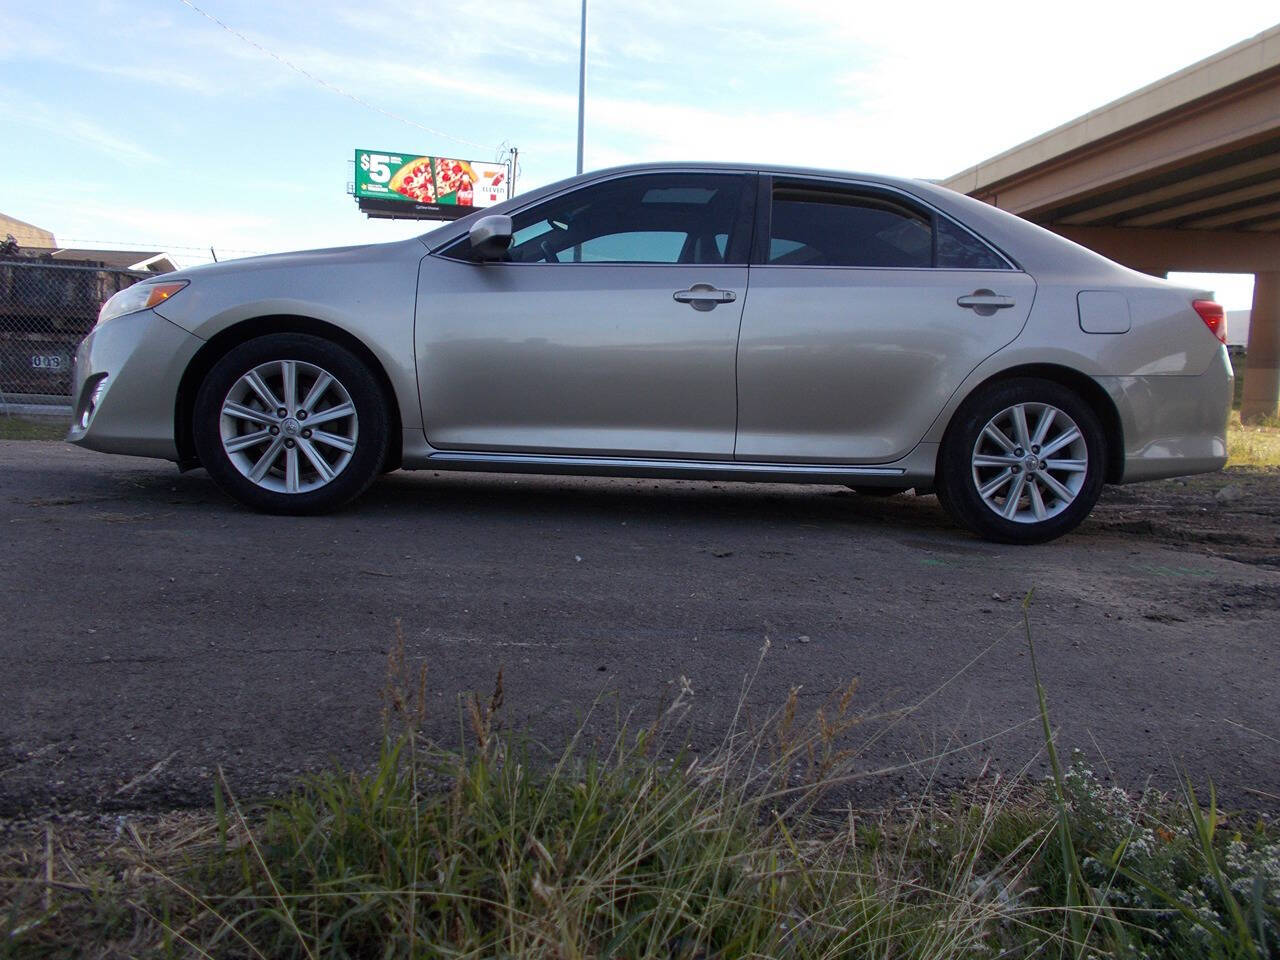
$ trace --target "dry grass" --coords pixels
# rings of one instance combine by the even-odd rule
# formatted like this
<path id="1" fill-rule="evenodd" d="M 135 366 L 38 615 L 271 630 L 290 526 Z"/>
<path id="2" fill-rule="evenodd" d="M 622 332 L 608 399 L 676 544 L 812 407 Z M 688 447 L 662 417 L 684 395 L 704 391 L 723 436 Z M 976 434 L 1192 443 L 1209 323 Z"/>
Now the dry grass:
<path id="1" fill-rule="evenodd" d="M 1239 412 L 1232 413 L 1228 428 L 1228 467 L 1246 466 L 1257 467 L 1280 467 L 1280 420 L 1272 418 L 1259 424 L 1242 425 Z"/>
<path id="2" fill-rule="evenodd" d="M 56 818 L 46 823 L 8 823 L 0 833 L 0 957 L 49 957 L 122 958 L 167 956 L 173 939 L 164 918 L 191 912 L 171 877 L 178 877 L 218 851 L 218 824 L 214 810 L 147 815 Z"/>

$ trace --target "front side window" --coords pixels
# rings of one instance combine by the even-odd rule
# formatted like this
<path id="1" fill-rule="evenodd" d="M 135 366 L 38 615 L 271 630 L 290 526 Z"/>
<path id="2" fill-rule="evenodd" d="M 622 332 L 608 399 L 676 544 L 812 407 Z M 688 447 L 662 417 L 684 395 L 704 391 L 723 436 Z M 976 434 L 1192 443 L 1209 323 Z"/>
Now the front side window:
<path id="1" fill-rule="evenodd" d="M 612 262 L 679 263 L 689 237 L 688 233 L 679 230 L 665 231 L 652 230 L 608 234 L 586 240 L 580 246 L 579 258 L 583 262 Z"/>
<path id="2" fill-rule="evenodd" d="M 704 265 L 747 262 L 748 183 L 745 176 L 733 174 L 643 174 L 594 184 L 546 201 L 513 216 L 514 237 L 508 256 L 510 263 L 628 263 Z M 465 243 L 450 254 L 465 255 Z"/>

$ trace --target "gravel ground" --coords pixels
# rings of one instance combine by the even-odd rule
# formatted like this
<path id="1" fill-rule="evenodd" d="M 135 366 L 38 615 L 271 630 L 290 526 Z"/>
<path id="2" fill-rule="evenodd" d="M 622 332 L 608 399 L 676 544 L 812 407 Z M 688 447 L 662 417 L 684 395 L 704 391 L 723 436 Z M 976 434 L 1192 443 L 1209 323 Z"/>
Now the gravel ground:
<path id="1" fill-rule="evenodd" d="M 184 476 L 162 462 L 102 456 L 51 442 L 0 441 L 0 593 L 5 599 L 0 634 L 0 815 L 23 816 L 53 809 L 95 812 L 207 804 L 219 765 L 243 796 L 282 789 L 303 771 L 340 761 L 361 766 L 376 752 L 387 651 L 401 622 L 410 659 L 426 662 L 434 704 L 428 732 L 449 744 L 460 737 L 459 697 L 505 675 L 507 719 L 556 749 L 599 697 L 602 730 L 619 711 L 653 717 L 686 679 L 693 691 L 692 748 L 703 750 L 727 729 L 767 637 L 771 649 L 745 699 L 752 718 L 780 705 L 793 685 L 809 708 L 854 675 L 866 719 L 850 739 L 868 776 L 852 788 L 858 802 L 877 803 L 933 780 L 943 785 L 989 770 L 1042 772 L 1043 764 L 1019 600 L 1034 587 L 1031 619 L 1051 708 L 1064 747 L 1079 747 L 1124 786 L 1173 785 L 1181 768 L 1202 784 L 1211 777 L 1227 805 L 1280 810 L 1280 629 L 1280 471 L 1250 470 L 1108 490 L 1093 519 L 1070 537 L 1033 549 L 987 544 L 951 526 L 932 497 L 862 498 L 842 488 L 414 473 L 385 476 L 351 511 L 324 518 L 275 518 L 248 514 L 225 499 L 201 470 Z"/>
<path id="2" fill-rule="evenodd" d="M 1160 543 L 1208 556 L 1217 556 L 1243 563 L 1280 568 L 1280 468 L 1234 468 L 1225 472 L 1160 482 L 1107 488 L 1084 533 L 1130 534 L 1146 543 Z"/>

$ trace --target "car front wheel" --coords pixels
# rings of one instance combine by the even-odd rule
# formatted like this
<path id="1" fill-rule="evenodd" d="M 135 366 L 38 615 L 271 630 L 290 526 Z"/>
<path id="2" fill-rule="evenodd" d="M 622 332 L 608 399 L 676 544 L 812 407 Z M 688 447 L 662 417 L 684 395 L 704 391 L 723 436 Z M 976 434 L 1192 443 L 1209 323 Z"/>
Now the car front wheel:
<path id="1" fill-rule="evenodd" d="M 232 349 L 215 364 L 197 391 L 192 434 L 202 463 L 222 490 L 253 509 L 286 514 L 319 513 L 339 508 L 363 492 L 377 475 L 384 461 L 388 440 L 388 417 L 381 389 L 363 361 L 330 341 L 304 334 L 273 334 L 252 339 Z"/>
<path id="2" fill-rule="evenodd" d="M 1018 378 L 994 384 L 965 402 L 957 413 L 943 441 L 939 466 L 939 498 L 953 518 L 986 539 L 1008 543 L 1028 544 L 1049 541 L 1074 529 L 1089 514 L 1099 497 L 1105 473 L 1105 447 L 1101 425 L 1092 408 L 1072 391 L 1055 382 L 1031 378 Z"/>

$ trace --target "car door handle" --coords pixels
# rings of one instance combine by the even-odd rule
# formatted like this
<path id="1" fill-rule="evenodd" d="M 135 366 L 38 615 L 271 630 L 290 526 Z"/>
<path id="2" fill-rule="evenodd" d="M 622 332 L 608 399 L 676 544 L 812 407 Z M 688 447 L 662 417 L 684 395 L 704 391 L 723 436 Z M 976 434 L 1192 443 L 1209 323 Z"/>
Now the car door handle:
<path id="1" fill-rule="evenodd" d="M 704 310 L 713 309 L 716 304 L 736 301 L 736 295 L 735 291 L 717 289 L 708 284 L 696 284 L 686 290 L 677 291 L 672 295 L 675 301 L 692 305 L 695 309 Z"/>
<path id="2" fill-rule="evenodd" d="M 990 316 L 998 310 L 1013 307 L 1016 303 L 1015 298 L 999 295 L 988 289 L 978 289 L 971 294 L 957 298 L 956 302 L 960 307 L 973 310 L 981 316 Z"/>

